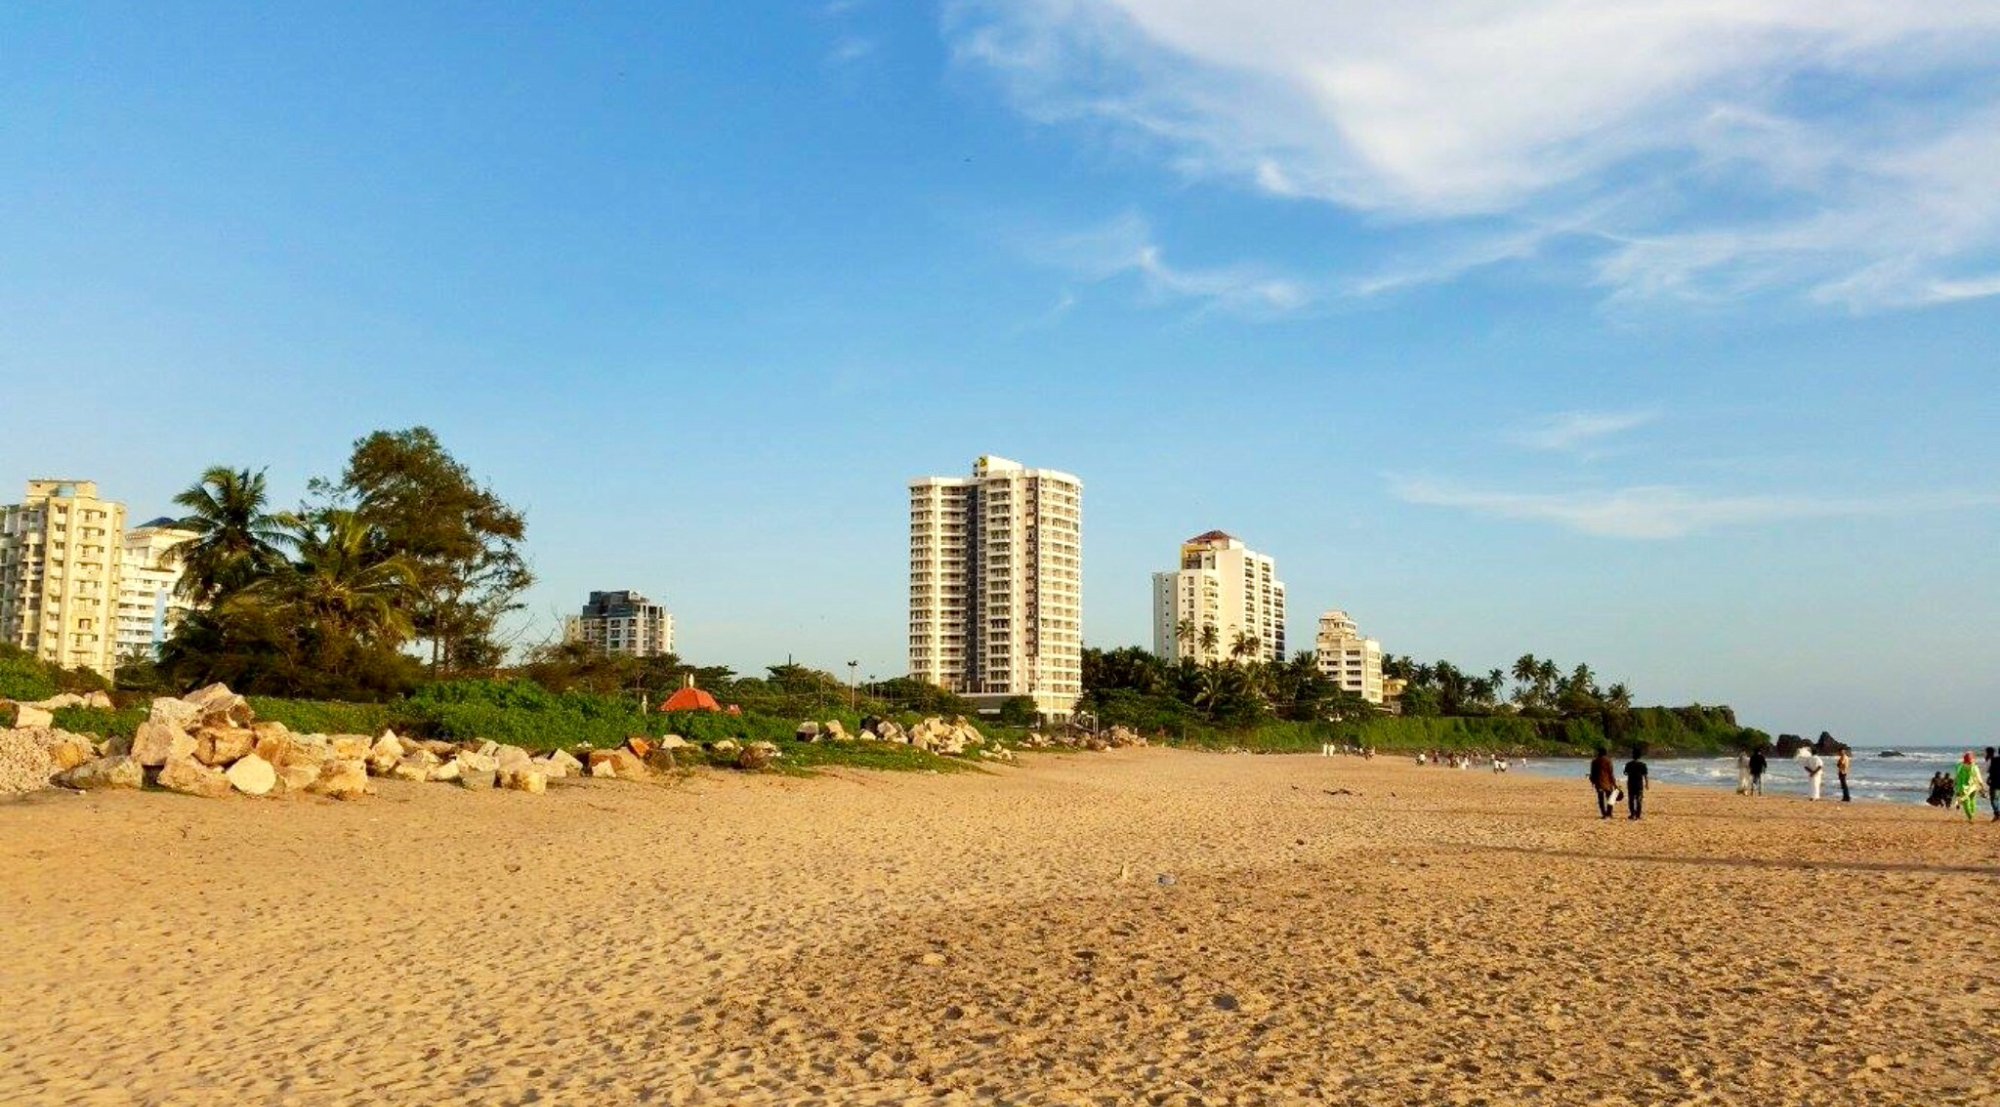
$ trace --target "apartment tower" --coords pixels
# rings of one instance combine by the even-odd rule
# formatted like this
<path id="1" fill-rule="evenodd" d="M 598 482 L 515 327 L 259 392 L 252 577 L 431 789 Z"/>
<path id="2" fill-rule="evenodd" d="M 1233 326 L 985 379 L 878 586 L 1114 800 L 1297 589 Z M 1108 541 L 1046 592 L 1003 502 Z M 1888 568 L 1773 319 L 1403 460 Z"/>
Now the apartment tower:
<path id="1" fill-rule="evenodd" d="M 672 615 L 661 605 L 634 591 L 591 592 L 579 615 L 568 617 L 565 626 L 565 642 L 585 642 L 606 653 L 641 657 L 664 656 L 674 650 L 674 627 Z"/>
<path id="2" fill-rule="evenodd" d="M 1188 540 L 1181 546 L 1178 570 L 1154 574 L 1154 653 L 1174 661 L 1185 657 L 1204 662 L 1228 659 L 1282 661 L 1286 651 L 1286 586 L 1277 579 L 1273 558 L 1248 549 L 1243 542 L 1217 529 Z M 1236 647 L 1240 636 L 1247 635 L 1252 652 L 1246 655 Z"/>
<path id="3" fill-rule="evenodd" d="M 995 709 L 1005 700 L 1026 695 L 1042 717 L 1067 720 L 1081 694 L 1081 482 L 1076 476 L 989 456 L 976 460 L 971 478 L 926 477 L 910 483 L 910 675 L 969 698 L 983 710 Z"/>
<path id="4" fill-rule="evenodd" d="M 29 480 L 24 502 L 0 508 L 0 639 L 20 647 L 44 661 L 70 668 L 90 668 L 109 678 L 116 672 L 117 606 L 125 507 L 99 498 L 94 481 Z"/>
<path id="5" fill-rule="evenodd" d="M 1378 641 L 1361 635 L 1354 621 L 1343 610 L 1331 610 L 1320 616 L 1316 641 L 1316 659 L 1319 670 L 1344 690 L 1377 705 L 1383 703 L 1385 690 L 1382 668 L 1382 649 Z"/>
<path id="6" fill-rule="evenodd" d="M 174 547 L 197 537 L 196 533 L 178 528 L 174 519 L 158 518 L 124 533 L 118 591 L 116 652 L 119 658 L 157 658 L 160 648 L 194 606 L 178 591 L 184 569 Z"/>

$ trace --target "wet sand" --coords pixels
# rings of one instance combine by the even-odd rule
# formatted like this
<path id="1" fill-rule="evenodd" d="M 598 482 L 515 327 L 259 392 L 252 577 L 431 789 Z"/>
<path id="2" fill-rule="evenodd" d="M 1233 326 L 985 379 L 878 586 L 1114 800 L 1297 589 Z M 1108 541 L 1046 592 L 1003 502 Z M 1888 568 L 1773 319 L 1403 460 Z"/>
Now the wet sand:
<path id="1" fill-rule="evenodd" d="M 1644 822 L 1598 821 L 1582 782 L 1354 760 L 1135 751 L 1029 758 L 1023 767 L 943 777 L 846 772 L 813 780 L 704 774 L 674 784 L 562 781 L 543 797 L 388 782 L 367 802 L 200 800 L 161 794 L 49 794 L 0 803 L 0 1104 L 804 1103 L 1267 1104 L 2000 1103 L 2000 825 L 1955 821 L 1931 809 L 1753 799 L 1693 788 L 1656 789 Z"/>

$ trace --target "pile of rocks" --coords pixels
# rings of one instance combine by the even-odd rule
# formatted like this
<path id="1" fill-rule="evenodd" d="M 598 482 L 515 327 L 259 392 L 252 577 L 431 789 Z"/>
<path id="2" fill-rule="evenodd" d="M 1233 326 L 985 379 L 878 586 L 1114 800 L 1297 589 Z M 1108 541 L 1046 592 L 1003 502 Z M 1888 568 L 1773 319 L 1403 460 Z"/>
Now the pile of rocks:
<path id="1" fill-rule="evenodd" d="M 545 791 L 550 781 L 573 776 L 642 780 L 674 765 L 673 748 L 687 744 L 673 735 L 658 744 L 636 737 L 617 749 L 533 754 L 523 747 L 480 740 L 455 742 L 406 738 L 387 730 L 377 737 L 292 733 L 281 722 L 256 720 L 248 701 L 219 683 L 179 698 L 157 698 L 132 738 L 99 741 L 43 725 L 0 731 L 0 792 L 30 791 L 53 785 L 85 790 L 143 787 L 149 782 L 168 790 L 203 796 L 306 793 L 346 799 L 370 792 L 370 778 L 449 783 L 470 789 L 503 788 L 537 794 Z"/>
<path id="2" fill-rule="evenodd" d="M 795 739 L 805 742 L 846 742 L 861 739 L 908 745 L 944 756 L 1006 756 L 1006 751 L 995 746 L 989 746 L 984 735 L 962 716 L 947 721 L 941 717 L 929 717 L 906 729 L 891 719 L 870 716 L 863 720 L 862 732 L 859 736 L 847 734 L 841 721 L 835 720 L 823 724 L 809 720 L 800 724 L 795 733 Z"/>
<path id="3" fill-rule="evenodd" d="M 1102 751 L 1117 748 L 1144 747 L 1149 744 L 1143 735 L 1127 727 L 1121 725 L 1099 732 L 1072 730 L 1052 733 L 1030 732 L 1021 744 L 1024 748 L 1037 749 L 1063 748 Z"/>

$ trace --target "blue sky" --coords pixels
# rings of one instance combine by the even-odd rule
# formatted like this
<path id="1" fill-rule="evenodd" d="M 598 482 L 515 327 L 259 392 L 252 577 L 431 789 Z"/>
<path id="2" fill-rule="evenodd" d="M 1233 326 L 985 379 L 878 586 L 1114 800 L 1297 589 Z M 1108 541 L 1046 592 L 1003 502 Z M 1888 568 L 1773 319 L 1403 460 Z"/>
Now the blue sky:
<path id="1" fill-rule="evenodd" d="M 1486 669 L 1528 651 L 1589 662 L 1648 701 L 1733 702 L 1754 725 L 1891 742 L 1994 740 L 2000 688 L 2000 373 L 2000 5 L 1649 4 L 1439 3 L 1405 13 L 1349 3 L 1079 0 L 933 4 L 554 5 L 534 12 L 468 5 L 14 5 L 0 12 L 0 378 L 6 390 L 0 478 L 92 477 L 146 518 L 211 463 L 265 466 L 287 502 L 371 429 L 425 424 L 528 515 L 537 586 L 522 633 L 537 639 L 592 588 L 634 587 L 667 600 L 688 657 L 752 670 L 784 656 L 885 677 L 903 666 L 906 480 L 964 471 L 987 451 L 1079 473 L 1086 482 L 1086 640 L 1104 647 L 1146 640 L 1149 577 L 1187 536 L 1220 526 L 1279 558 L 1301 645 L 1322 607 L 1344 606 L 1390 649 Z M 89 427 L 37 414 L 86 396 L 103 404 Z"/>

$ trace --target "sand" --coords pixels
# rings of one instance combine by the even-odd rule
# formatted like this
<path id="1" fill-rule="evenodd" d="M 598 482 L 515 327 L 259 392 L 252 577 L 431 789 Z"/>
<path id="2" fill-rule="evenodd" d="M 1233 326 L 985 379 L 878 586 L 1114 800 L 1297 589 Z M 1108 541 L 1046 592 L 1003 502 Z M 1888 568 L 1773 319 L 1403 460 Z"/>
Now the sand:
<path id="1" fill-rule="evenodd" d="M 1354 760 L 1138 750 L 1029 758 L 1023 767 L 944 777 L 844 772 L 812 780 L 704 774 L 674 785 L 563 781 L 543 797 L 388 782 L 367 802 L 199 800 L 162 794 L 50 794 L 0 802 L 0 1102 L 11 1104 L 801 1103 L 1246 1104 L 2000 1103 L 2000 826 L 1955 821 L 1933 810 L 1656 789 L 1648 820 L 1600 822 L 1578 782 Z"/>

